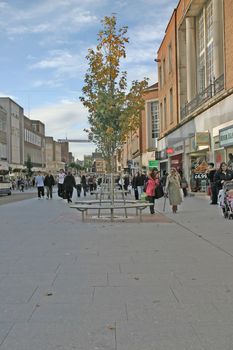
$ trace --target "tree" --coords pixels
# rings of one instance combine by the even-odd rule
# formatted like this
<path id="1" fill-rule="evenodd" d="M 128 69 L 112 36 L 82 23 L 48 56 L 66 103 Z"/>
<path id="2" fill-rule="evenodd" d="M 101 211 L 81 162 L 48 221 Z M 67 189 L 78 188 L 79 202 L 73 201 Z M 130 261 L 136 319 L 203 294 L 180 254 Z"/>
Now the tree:
<path id="1" fill-rule="evenodd" d="M 25 162 L 26 168 L 27 166 L 26 172 L 28 177 L 31 177 L 33 173 L 32 169 L 33 165 L 31 161 L 31 158 L 29 154 L 27 157 L 27 161 Z"/>
<path id="2" fill-rule="evenodd" d="M 139 126 L 141 110 L 144 108 L 143 91 L 148 85 L 146 77 L 143 81 L 133 81 L 131 88 L 127 91 L 127 74 L 125 71 L 121 72 L 120 67 L 121 59 L 126 58 L 126 53 L 125 46 L 130 40 L 126 37 L 128 27 L 117 28 L 116 18 L 114 15 L 111 17 L 106 17 L 101 21 L 103 28 L 98 34 L 96 50 L 90 48 L 86 57 L 89 67 L 85 76 L 85 84 L 82 89 L 83 95 L 80 99 L 88 110 L 89 114 L 88 118 L 90 125 L 89 137 L 97 146 L 109 166 L 109 170 L 113 171 L 113 156 L 115 152 L 124 141 L 130 131 L 135 131 Z"/>
<path id="3" fill-rule="evenodd" d="M 76 170 L 77 171 L 85 170 L 84 169 L 84 167 L 79 164 L 78 164 L 74 162 L 73 162 L 69 164 L 69 167 Z"/>

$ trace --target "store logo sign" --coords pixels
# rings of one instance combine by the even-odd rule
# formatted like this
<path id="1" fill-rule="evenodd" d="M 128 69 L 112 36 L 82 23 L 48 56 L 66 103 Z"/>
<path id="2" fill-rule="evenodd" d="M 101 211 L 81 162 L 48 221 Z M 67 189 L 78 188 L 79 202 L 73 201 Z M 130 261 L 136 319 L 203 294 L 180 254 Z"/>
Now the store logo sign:
<path id="1" fill-rule="evenodd" d="M 172 147 L 168 148 L 166 150 L 167 155 L 168 154 L 174 154 L 174 148 Z"/>
<path id="2" fill-rule="evenodd" d="M 226 128 L 219 130 L 219 137 L 220 147 L 224 147 L 228 146 L 233 145 L 233 126 L 229 128 Z"/>

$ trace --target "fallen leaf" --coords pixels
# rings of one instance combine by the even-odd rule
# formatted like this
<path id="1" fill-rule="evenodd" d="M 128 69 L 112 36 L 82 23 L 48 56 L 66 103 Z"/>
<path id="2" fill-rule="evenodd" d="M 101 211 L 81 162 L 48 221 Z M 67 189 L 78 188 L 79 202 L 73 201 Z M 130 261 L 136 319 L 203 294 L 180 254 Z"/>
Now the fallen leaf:
<path id="1" fill-rule="evenodd" d="M 115 330 L 116 328 L 116 327 L 109 325 L 108 328 L 110 330 Z"/>

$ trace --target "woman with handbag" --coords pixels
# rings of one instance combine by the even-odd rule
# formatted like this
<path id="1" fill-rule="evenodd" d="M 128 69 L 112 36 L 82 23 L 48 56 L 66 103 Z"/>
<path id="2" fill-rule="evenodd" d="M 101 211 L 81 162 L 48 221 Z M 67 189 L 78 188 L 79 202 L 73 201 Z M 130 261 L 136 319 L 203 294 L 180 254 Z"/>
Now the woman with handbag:
<path id="1" fill-rule="evenodd" d="M 168 196 L 170 204 L 172 206 L 172 210 L 174 214 L 175 212 L 176 214 L 178 205 L 181 204 L 182 200 L 181 192 L 182 190 L 180 186 L 181 179 L 179 174 L 175 168 L 171 168 L 170 173 L 167 177 L 166 185 L 165 189 L 166 193 Z"/>
<path id="2" fill-rule="evenodd" d="M 149 203 L 151 203 L 150 208 L 150 213 L 153 214 L 155 213 L 154 207 L 155 197 L 155 189 L 158 184 L 159 184 L 158 171 L 157 173 L 154 169 L 150 172 L 146 185 L 146 192 L 148 199 Z"/>

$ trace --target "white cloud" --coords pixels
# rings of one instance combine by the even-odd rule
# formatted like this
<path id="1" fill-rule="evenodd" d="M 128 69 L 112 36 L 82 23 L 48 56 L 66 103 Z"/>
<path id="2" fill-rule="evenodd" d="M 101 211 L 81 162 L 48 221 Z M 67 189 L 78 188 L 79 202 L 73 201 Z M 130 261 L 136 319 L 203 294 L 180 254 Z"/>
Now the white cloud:
<path id="1" fill-rule="evenodd" d="M 84 128 L 88 128 L 87 111 L 79 101 L 75 102 L 67 99 L 64 99 L 55 105 L 46 106 L 32 110 L 30 116 L 31 119 L 37 119 L 42 121 L 45 125 L 46 132 L 46 136 L 52 136 L 55 140 L 63 138 L 74 139 L 87 139 L 87 134 L 83 130 Z M 95 146 L 92 144 L 80 144 L 70 143 L 69 145 L 70 151 L 74 152 L 76 157 L 83 159 L 83 154 L 89 154 L 95 150 Z"/>
<path id="2" fill-rule="evenodd" d="M 62 83 L 58 81 L 54 80 L 37 80 L 32 83 L 32 87 L 36 88 L 41 87 L 50 87 L 52 88 L 57 87 L 55 88 L 60 87 L 62 86 Z"/>
<path id="3" fill-rule="evenodd" d="M 44 70 L 46 69 L 50 70 L 52 69 L 57 81 L 56 83 L 58 83 L 60 79 L 66 78 L 73 78 L 80 74 L 80 72 L 85 72 L 86 68 L 86 63 L 84 59 L 85 55 L 78 54 L 74 54 L 66 50 L 53 50 L 49 52 L 48 57 L 41 60 L 30 65 L 28 69 L 40 69 Z"/>

